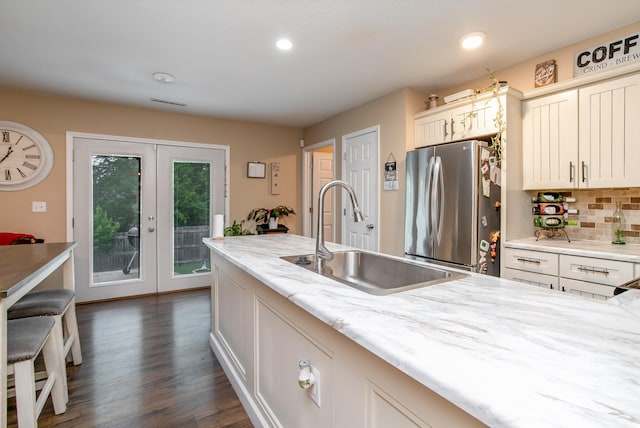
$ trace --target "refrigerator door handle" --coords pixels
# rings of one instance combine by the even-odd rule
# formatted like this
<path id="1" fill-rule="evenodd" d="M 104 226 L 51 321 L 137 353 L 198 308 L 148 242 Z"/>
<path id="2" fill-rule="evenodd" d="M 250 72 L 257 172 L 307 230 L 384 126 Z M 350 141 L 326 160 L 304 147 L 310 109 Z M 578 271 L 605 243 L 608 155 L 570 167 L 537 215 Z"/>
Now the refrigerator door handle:
<path id="1" fill-rule="evenodd" d="M 432 195 L 432 201 L 437 202 L 432 205 L 432 211 L 436 225 L 434 232 L 436 242 L 439 244 L 442 237 L 442 233 L 444 217 L 444 187 L 443 168 L 441 158 L 437 155 L 435 162 L 435 167 L 433 176 L 434 178 L 434 189 Z"/>
<path id="2" fill-rule="evenodd" d="M 427 192 L 429 204 L 429 213 L 427 216 L 427 234 L 429 238 L 433 241 L 435 239 L 435 235 L 434 200 L 433 196 L 435 191 L 434 188 L 434 170 L 435 160 L 433 156 L 429 160 L 429 164 L 427 172 Z"/>

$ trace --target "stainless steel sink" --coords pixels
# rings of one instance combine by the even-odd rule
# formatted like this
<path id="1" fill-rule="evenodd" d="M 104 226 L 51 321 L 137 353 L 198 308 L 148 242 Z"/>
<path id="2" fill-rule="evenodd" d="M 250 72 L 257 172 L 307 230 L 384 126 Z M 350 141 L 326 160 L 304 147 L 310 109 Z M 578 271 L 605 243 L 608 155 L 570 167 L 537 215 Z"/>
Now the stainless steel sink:
<path id="1" fill-rule="evenodd" d="M 457 279 L 467 276 L 466 274 L 448 270 L 443 268 L 424 265 L 407 260 L 394 258 L 380 254 L 353 250 L 354 251 L 335 252 L 332 260 L 326 260 L 323 268 L 318 266 L 315 255 L 311 254 L 281 257 L 282 259 L 329 278 L 374 295 L 384 295 L 417 288 L 424 287 Z"/>

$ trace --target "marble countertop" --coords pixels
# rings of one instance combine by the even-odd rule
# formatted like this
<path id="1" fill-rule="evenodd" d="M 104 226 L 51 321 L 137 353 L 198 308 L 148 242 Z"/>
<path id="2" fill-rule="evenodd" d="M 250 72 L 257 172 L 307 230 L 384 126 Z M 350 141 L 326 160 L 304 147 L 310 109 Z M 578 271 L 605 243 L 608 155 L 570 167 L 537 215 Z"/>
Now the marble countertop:
<path id="1" fill-rule="evenodd" d="M 511 248 L 549 252 L 570 255 L 590 257 L 613 260 L 640 263 L 640 245 L 634 244 L 615 245 L 607 242 L 583 240 L 573 240 L 569 242 L 565 239 L 556 238 L 554 239 L 541 239 L 537 241 L 534 237 L 504 242 L 504 247 Z"/>
<path id="2" fill-rule="evenodd" d="M 385 296 L 370 295 L 281 260 L 279 256 L 314 253 L 315 241 L 292 234 L 263 236 L 228 237 L 218 241 L 205 239 L 205 244 L 218 254 L 241 268 L 295 304 L 488 425 L 494 427 L 640 427 L 640 318 L 627 308 L 639 306 L 640 293 L 629 294 L 625 299 L 602 302 L 488 276 L 472 274 L 463 279 Z M 331 250 L 348 249 L 341 246 L 329 244 Z"/>

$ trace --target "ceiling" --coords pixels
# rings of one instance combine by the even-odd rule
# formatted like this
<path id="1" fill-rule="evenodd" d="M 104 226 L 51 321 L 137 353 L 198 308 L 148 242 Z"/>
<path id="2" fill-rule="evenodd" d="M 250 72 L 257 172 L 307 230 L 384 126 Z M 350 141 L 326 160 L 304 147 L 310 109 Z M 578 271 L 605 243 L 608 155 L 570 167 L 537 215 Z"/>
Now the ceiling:
<path id="1" fill-rule="evenodd" d="M 91 0 L 0 0 L 0 87 L 17 89 L 203 115 L 299 127 L 311 125 L 338 113 L 404 87 L 426 90 L 439 90 L 486 74 L 486 69 L 498 70 L 639 20 L 638 0 L 610 0 L 605 3 L 592 0 L 538 0 L 534 2 L 507 0 Z M 475 51 L 463 51 L 458 44 L 459 36 L 471 31 L 487 32 L 486 45 Z M 176 77 L 172 85 L 152 80 L 153 72 L 167 72 Z M 289 52 L 276 49 L 275 41 L 286 36 L 295 44 Z M 152 98 L 180 104 L 184 107 L 151 101 Z"/>

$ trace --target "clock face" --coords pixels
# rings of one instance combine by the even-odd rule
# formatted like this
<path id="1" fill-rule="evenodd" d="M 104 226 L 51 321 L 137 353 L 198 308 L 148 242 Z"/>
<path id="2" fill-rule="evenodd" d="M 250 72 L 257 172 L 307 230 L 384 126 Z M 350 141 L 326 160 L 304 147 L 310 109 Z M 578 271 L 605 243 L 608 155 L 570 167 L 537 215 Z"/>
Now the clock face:
<path id="1" fill-rule="evenodd" d="M 0 121 L 0 190 L 19 190 L 31 187 L 42 181 L 51 171 L 53 164 L 53 152 L 47 141 L 40 133 L 26 126 L 12 122 Z"/>

